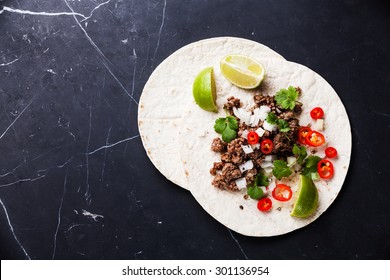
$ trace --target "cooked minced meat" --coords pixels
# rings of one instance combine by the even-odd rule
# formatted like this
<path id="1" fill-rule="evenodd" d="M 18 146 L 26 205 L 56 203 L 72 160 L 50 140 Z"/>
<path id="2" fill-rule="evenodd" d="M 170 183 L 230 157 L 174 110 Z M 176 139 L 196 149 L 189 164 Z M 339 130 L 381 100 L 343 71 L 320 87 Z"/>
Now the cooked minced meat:
<path id="1" fill-rule="evenodd" d="M 218 170 L 222 170 L 222 169 L 224 165 L 222 162 L 214 162 L 213 166 L 210 170 L 210 174 L 215 176 L 216 175 Z"/>
<path id="2" fill-rule="evenodd" d="M 218 138 L 214 138 L 212 143 L 211 146 L 212 151 L 217 152 L 225 152 L 226 150 L 226 143 L 221 140 L 221 139 L 217 137 Z"/>
<path id="3" fill-rule="evenodd" d="M 293 143 L 289 137 L 284 133 L 279 133 L 277 134 L 276 134 L 273 140 L 274 147 L 273 149 L 273 153 L 282 156 L 287 156 L 291 155 L 291 154 Z"/>
<path id="4" fill-rule="evenodd" d="M 237 166 L 231 163 L 227 163 L 223 166 L 222 170 L 222 174 L 227 182 L 230 182 L 241 177 L 241 172 Z"/>
<path id="5" fill-rule="evenodd" d="M 253 183 L 258 172 L 256 168 L 253 168 L 253 169 L 246 171 L 246 175 L 245 176 L 247 183 L 248 184 L 252 183 L 252 181 Z"/>
<path id="6" fill-rule="evenodd" d="M 224 104 L 223 108 L 229 111 L 230 114 L 233 115 L 233 107 L 239 108 L 240 106 L 241 108 L 241 103 L 239 98 L 236 98 L 232 96 L 227 99 L 227 103 Z"/>

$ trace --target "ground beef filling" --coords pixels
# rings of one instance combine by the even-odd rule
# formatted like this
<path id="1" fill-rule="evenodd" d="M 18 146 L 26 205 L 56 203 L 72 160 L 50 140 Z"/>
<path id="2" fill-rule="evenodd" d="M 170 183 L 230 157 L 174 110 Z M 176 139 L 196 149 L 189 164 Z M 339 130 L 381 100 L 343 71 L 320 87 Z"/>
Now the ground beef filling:
<path id="1" fill-rule="evenodd" d="M 213 139 L 211 146 L 211 150 L 220 154 L 221 161 L 215 162 L 210 170 L 210 174 L 214 176 L 212 183 L 213 186 L 223 190 L 234 191 L 239 190 L 235 182 L 237 179 L 245 177 L 247 185 L 251 184 L 255 180 L 256 176 L 261 170 L 261 165 L 266 155 L 262 153 L 259 147 L 252 146 L 253 152 L 246 154 L 241 146 L 248 145 L 247 139 L 242 135 L 247 131 L 254 131 L 263 125 L 262 121 L 252 127 L 247 124 L 243 123 L 238 119 L 239 123 L 239 128 L 237 132 L 237 138 L 226 144 L 220 137 Z M 284 109 L 277 105 L 273 96 L 254 95 L 254 101 L 255 105 L 252 110 L 261 106 L 268 106 L 277 117 L 288 122 L 290 131 L 284 133 L 277 131 L 265 131 L 263 136 L 260 137 L 259 144 L 264 138 L 268 138 L 272 140 L 274 147 L 271 153 L 279 159 L 285 159 L 289 156 L 292 156 L 292 147 L 296 142 L 299 126 L 299 122 L 296 117 L 302 110 L 302 104 L 297 102 L 293 111 Z M 233 107 L 241 108 L 241 100 L 232 96 L 228 98 L 223 108 L 233 115 Z M 251 159 L 254 166 L 252 169 L 241 172 L 239 166 L 243 164 Z M 301 89 L 297 88 L 299 94 Z"/>

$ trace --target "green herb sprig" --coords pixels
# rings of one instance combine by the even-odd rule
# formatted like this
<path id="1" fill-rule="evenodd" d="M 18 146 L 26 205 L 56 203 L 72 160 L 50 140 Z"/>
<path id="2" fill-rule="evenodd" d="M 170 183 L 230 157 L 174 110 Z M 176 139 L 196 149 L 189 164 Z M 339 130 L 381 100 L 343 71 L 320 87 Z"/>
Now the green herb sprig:
<path id="1" fill-rule="evenodd" d="M 262 173 L 258 173 L 256 176 L 255 180 L 252 184 L 248 186 L 247 190 L 247 194 L 253 199 L 259 200 L 260 198 L 264 196 L 264 192 L 261 186 L 268 186 L 269 184 L 269 178 Z"/>
<path id="2" fill-rule="evenodd" d="M 284 177 L 288 177 L 292 174 L 292 170 L 288 167 L 287 163 L 283 160 L 275 160 L 273 164 L 274 164 L 273 170 L 272 171 L 274 176 L 279 180 Z"/>
<path id="3" fill-rule="evenodd" d="M 290 126 L 289 126 L 288 122 L 282 119 L 279 119 L 274 113 L 270 112 L 267 116 L 266 121 L 271 124 L 276 124 L 278 127 L 280 132 L 286 133 L 291 130 Z"/>
<path id="4" fill-rule="evenodd" d="M 276 93 L 275 98 L 277 105 L 281 106 L 284 109 L 288 109 L 293 110 L 294 108 L 299 94 L 296 88 L 292 86 L 290 86 L 286 89 L 281 89 Z"/>
<path id="5" fill-rule="evenodd" d="M 214 130 L 218 133 L 222 135 L 222 140 L 228 143 L 230 142 L 237 137 L 238 123 L 237 119 L 233 116 L 228 116 L 225 118 L 219 118 L 215 121 Z"/>

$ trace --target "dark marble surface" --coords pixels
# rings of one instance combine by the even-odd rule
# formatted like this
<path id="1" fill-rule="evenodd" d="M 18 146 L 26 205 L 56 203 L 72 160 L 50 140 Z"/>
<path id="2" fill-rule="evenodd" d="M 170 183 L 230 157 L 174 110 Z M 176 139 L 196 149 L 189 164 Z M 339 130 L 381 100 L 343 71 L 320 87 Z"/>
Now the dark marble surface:
<path id="1" fill-rule="evenodd" d="M 0 0 L 0 255 L 2 259 L 273 259 L 385 259 L 390 257 L 389 164 L 389 150 L 385 144 L 389 141 L 390 113 L 389 105 L 390 85 L 390 16 L 385 1 L 254 1 L 110 0 L 58 0 L 48 1 Z M 353 148 L 350 170 L 341 193 L 329 210 L 314 223 L 302 229 L 283 236 L 268 238 L 249 238 L 230 231 L 215 221 L 197 205 L 189 193 L 166 180 L 153 166 L 147 157 L 140 140 L 136 121 L 138 101 L 146 80 L 158 64 L 170 54 L 182 46 L 197 40 L 217 36 L 233 36 L 251 39 L 267 45 L 288 59 L 304 64 L 321 74 L 336 90 L 345 104 L 352 124 Z"/>

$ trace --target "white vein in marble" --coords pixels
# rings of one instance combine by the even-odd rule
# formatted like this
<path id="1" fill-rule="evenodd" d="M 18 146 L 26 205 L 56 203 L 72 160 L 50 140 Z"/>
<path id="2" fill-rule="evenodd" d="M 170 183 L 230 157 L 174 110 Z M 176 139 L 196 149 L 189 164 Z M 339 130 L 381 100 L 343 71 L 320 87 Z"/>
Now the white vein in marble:
<path id="1" fill-rule="evenodd" d="M 102 218 L 103 220 L 104 216 L 103 215 L 95 214 L 88 211 L 84 209 L 82 209 L 82 215 L 83 215 L 87 217 L 92 218 L 96 223 L 98 220 L 98 218 Z"/>
<path id="2" fill-rule="evenodd" d="M 57 245 L 57 237 L 59 229 L 61 222 L 61 215 L 63 204 L 64 199 L 66 191 L 67 177 L 67 172 L 65 175 L 63 188 L 63 192 L 60 203 L 58 214 L 57 224 L 54 236 L 53 249 L 52 259 L 56 258 L 55 257 Z"/>
<path id="3" fill-rule="evenodd" d="M 119 141 L 115 143 L 109 145 L 105 145 L 96 149 L 93 151 L 86 153 L 89 155 L 93 154 L 101 150 L 110 148 L 122 143 L 127 142 L 136 138 L 140 136 L 139 135 L 135 135 Z"/>
<path id="4" fill-rule="evenodd" d="M 227 228 L 228 231 L 230 235 L 235 242 L 239 248 L 242 254 L 244 255 L 245 259 L 249 260 L 248 259 L 248 258 L 242 247 L 238 241 L 234 236 L 230 229 Z"/>
<path id="5" fill-rule="evenodd" d="M 159 29 L 158 38 L 156 46 L 153 57 L 153 61 L 154 61 L 158 48 L 159 48 L 161 35 L 165 20 L 165 15 L 167 2 L 168 1 L 164 0 L 164 3 L 162 15 L 162 21 Z"/>
<path id="6" fill-rule="evenodd" d="M 30 103 L 26 105 L 26 106 L 20 113 L 11 123 L 6 129 L 0 136 L 0 138 L 1 140 L 8 131 L 15 123 L 23 114 L 28 107 L 32 104 L 32 100 Z"/>
<path id="7" fill-rule="evenodd" d="M 13 227 L 9 217 L 8 212 L 1 198 L 0 199 L 0 203 L 2 206 L 6 216 L 9 227 L 12 233 L 14 238 L 25 255 L 30 261 L 31 259 L 27 252 L 19 240 L 16 235 Z"/>

